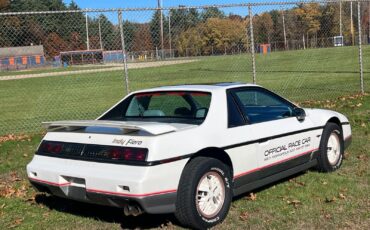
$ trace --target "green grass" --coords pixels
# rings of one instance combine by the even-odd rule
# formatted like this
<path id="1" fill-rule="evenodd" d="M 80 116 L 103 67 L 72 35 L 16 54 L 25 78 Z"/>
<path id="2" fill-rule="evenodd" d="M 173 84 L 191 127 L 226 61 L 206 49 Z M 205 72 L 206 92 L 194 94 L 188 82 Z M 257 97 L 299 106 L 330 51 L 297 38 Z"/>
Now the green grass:
<path id="1" fill-rule="evenodd" d="M 99 69 L 110 68 L 113 66 L 92 66 L 86 65 L 84 66 L 74 66 L 55 68 L 46 67 L 44 68 L 30 69 L 6 71 L 0 71 L 0 78 L 6 76 L 29 75 L 27 74 L 36 74 L 53 73 L 60 72 L 77 71 L 84 70 Z"/>
<path id="2" fill-rule="evenodd" d="M 272 184 L 261 189 L 253 191 L 255 199 L 251 199 L 249 194 L 238 197 L 233 203 L 227 219 L 215 229 L 367 229 L 370 225 L 370 189 L 369 185 L 370 173 L 369 167 L 370 151 L 370 126 L 369 122 L 370 106 L 370 95 L 364 96 L 345 97 L 337 100 L 306 101 L 301 104 L 307 107 L 329 108 L 343 113 L 349 117 L 353 133 L 353 143 L 345 154 L 345 160 L 341 168 L 333 173 L 321 173 L 311 170 Z M 36 193 L 27 182 L 25 171 L 25 166 L 31 159 L 38 144 L 41 139 L 41 135 L 35 135 L 22 141 L 11 141 L 0 143 L 0 224 L 1 228 L 38 229 L 87 229 L 158 228 L 167 227 L 171 229 L 176 229 L 180 228 L 172 215 L 145 215 L 137 217 L 123 217 L 122 210 L 80 203 L 57 198 L 41 193 Z"/>
<path id="3" fill-rule="evenodd" d="M 122 71 L 109 72 L 74 75 L 5 81 L 0 81 L 0 135 L 12 132 L 29 132 L 40 131 L 40 122 L 51 120 L 78 119 L 94 119 L 126 94 Z M 257 55 L 257 83 L 281 94 L 294 101 L 300 101 L 308 99 L 328 99 L 359 92 L 359 80 L 357 52 L 357 47 L 341 47 L 339 48 L 316 49 L 273 53 L 267 56 Z M 195 62 L 154 68 L 136 69 L 129 70 L 130 89 L 134 90 L 157 86 L 190 83 L 203 83 L 229 81 L 252 82 L 251 59 L 249 55 L 235 55 L 201 58 Z M 370 47 L 365 47 L 364 51 L 365 63 L 365 78 L 366 88 L 369 89 L 370 83 L 369 77 L 370 69 L 370 62 L 366 62 L 370 54 Z"/>

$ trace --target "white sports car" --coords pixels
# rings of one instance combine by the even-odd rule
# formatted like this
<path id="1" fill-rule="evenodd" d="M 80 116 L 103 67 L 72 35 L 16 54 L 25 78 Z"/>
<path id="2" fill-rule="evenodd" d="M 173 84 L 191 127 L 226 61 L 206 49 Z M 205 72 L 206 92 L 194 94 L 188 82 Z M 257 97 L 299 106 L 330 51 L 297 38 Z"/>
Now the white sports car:
<path id="1" fill-rule="evenodd" d="M 186 226 L 199 229 L 209 228 L 223 221 L 227 214 L 233 197 L 301 171 L 314 167 L 323 172 L 335 171 L 342 165 L 344 149 L 351 143 L 351 128 L 347 118 L 343 115 L 333 111 L 318 109 L 303 109 L 283 98 L 257 85 L 236 83 L 220 83 L 212 85 L 190 85 L 168 86 L 134 92 L 128 95 L 97 119 L 89 121 L 63 121 L 43 123 L 48 131 L 41 143 L 33 159 L 27 166 L 27 173 L 30 181 L 37 189 L 60 197 L 109 206 L 122 207 L 126 215 L 137 215 L 143 212 L 154 214 L 163 213 L 174 213 L 180 222 Z"/>

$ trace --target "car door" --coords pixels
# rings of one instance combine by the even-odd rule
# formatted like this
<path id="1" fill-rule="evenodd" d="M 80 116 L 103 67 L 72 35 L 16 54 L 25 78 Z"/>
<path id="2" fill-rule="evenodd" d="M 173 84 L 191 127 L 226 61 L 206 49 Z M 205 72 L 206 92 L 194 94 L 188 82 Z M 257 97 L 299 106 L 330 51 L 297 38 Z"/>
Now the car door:
<path id="1" fill-rule="evenodd" d="M 260 179 L 283 171 L 308 162 L 318 147 L 320 138 L 321 130 L 319 127 L 313 127 L 313 123 L 307 118 L 298 120 L 296 115 L 297 107 L 293 104 L 279 96 L 269 91 L 259 87 L 247 87 L 243 88 L 235 89 L 231 92 L 247 122 L 245 132 L 249 132 L 246 136 L 254 135 L 250 143 L 256 143 L 256 156 L 258 167 L 258 175 Z"/>

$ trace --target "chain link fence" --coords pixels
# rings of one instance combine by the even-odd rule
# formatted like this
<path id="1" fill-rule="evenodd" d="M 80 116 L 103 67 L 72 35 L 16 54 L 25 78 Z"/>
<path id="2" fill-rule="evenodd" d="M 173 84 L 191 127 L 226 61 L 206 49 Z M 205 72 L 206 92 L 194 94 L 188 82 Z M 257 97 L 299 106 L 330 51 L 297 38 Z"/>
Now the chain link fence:
<path id="1" fill-rule="evenodd" d="M 0 134 L 40 131 L 42 121 L 75 119 L 94 119 L 129 92 L 134 90 L 165 85 L 222 82 L 255 82 L 295 101 L 334 99 L 341 96 L 363 92 L 369 89 L 370 17 L 370 1 L 301 1 L 218 5 L 190 7 L 184 6 L 168 8 L 79 10 L 77 7 L 63 11 L 31 12 L 0 12 Z"/>

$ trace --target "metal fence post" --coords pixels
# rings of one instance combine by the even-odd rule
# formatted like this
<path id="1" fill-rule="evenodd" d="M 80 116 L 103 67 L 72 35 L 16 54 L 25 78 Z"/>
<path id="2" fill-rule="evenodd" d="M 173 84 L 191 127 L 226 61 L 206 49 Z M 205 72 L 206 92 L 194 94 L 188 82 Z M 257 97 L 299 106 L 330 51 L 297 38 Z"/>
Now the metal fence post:
<path id="1" fill-rule="evenodd" d="M 89 24 L 88 13 L 87 11 L 85 14 L 85 18 L 86 34 L 86 44 L 87 50 L 90 50 L 90 46 L 89 33 L 89 26 L 88 22 Z"/>
<path id="2" fill-rule="evenodd" d="M 358 31 L 359 53 L 359 58 L 360 76 L 360 81 L 361 93 L 364 93 L 364 87 L 363 70 L 363 62 L 362 45 L 362 36 L 361 19 L 361 2 L 359 1 L 357 2 L 358 10 Z"/>
<path id="3" fill-rule="evenodd" d="M 250 4 L 248 7 L 249 12 L 249 16 L 250 22 L 249 21 L 250 31 L 250 45 L 252 61 L 253 81 L 253 83 L 256 84 L 256 70 L 255 53 L 254 35 L 253 24 L 253 19 L 252 8 Z"/>
<path id="4" fill-rule="evenodd" d="M 129 81 L 128 72 L 127 59 L 125 45 L 125 41 L 123 28 L 122 11 L 118 11 L 118 17 L 120 32 L 121 39 L 122 51 L 124 67 L 124 72 L 125 82 L 126 90 L 127 94 L 130 93 L 129 88 Z"/>

